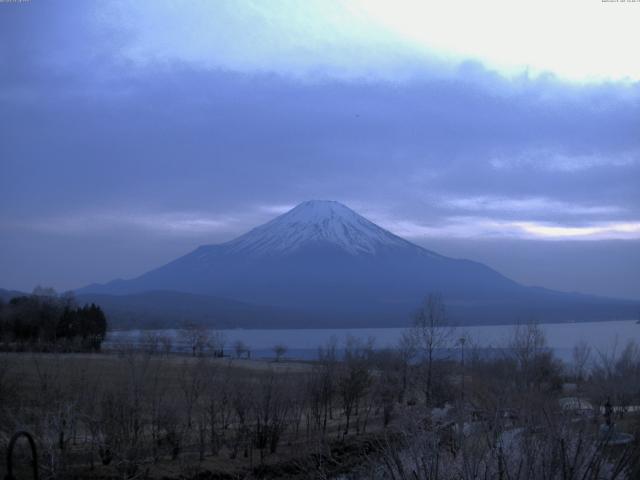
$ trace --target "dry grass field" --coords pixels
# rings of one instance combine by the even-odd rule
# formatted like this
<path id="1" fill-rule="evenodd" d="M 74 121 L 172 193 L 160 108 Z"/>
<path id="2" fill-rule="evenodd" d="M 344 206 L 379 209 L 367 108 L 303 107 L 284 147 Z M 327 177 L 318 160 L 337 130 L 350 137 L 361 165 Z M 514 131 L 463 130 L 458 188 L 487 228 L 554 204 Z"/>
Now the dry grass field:
<path id="1" fill-rule="evenodd" d="M 340 470 L 351 464 L 370 448 L 371 431 L 379 430 L 379 421 L 373 418 L 368 421 L 369 433 L 358 424 L 358 431 L 344 435 L 345 419 L 336 403 L 320 435 L 317 423 L 304 408 L 306 394 L 316 369 L 313 363 L 181 356 L 124 352 L 61 354 L 39 353 L 0 353 L 0 392 L 2 403 L 1 447 L 5 449 L 12 431 L 26 429 L 37 437 L 42 469 L 50 478 L 60 478 L 61 472 L 80 478 L 194 478 L 201 472 L 216 472 L 211 478 L 246 478 L 248 474 L 261 478 L 307 478 L 310 470 Z"/>
<path id="2" fill-rule="evenodd" d="M 0 353 L 0 449 L 5 450 L 13 432 L 29 430 L 37 440 L 41 478 L 166 479 L 323 479 L 464 480 L 510 478 L 517 480 L 634 479 L 640 475 L 640 416 L 636 407 L 640 402 L 640 347 L 631 342 L 615 356 L 595 358 L 587 370 L 561 364 L 546 347 L 535 325 L 517 332 L 506 355 L 488 359 L 469 348 L 464 363 L 450 359 L 432 359 L 431 341 L 380 352 L 363 342 L 350 341 L 340 357 L 329 347 L 314 362 L 237 359 L 153 353 L 128 348 L 106 353 Z M 21 474 L 27 474 L 28 458 L 22 446 L 16 455 Z"/>

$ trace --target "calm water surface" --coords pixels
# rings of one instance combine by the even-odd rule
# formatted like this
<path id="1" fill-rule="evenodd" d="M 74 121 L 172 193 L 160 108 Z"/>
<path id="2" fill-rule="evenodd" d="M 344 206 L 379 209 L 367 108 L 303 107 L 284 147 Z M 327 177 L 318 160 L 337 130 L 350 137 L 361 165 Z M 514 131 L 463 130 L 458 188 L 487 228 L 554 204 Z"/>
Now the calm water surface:
<path id="1" fill-rule="evenodd" d="M 234 343 L 239 340 L 249 346 L 254 358 L 273 357 L 272 347 L 277 344 L 284 344 L 288 348 L 287 357 L 293 358 L 312 359 L 317 355 L 317 348 L 328 343 L 332 338 L 336 339 L 339 348 L 349 336 L 365 340 L 371 338 L 375 339 L 374 347 L 379 348 L 386 348 L 395 346 L 406 328 L 360 328 L 356 329 L 244 329 L 218 330 L 224 336 L 226 353 L 232 353 Z M 621 321 L 550 324 L 539 324 L 545 333 L 548 344 L 561 359 L 570 360 L 573 347 L 581 341 L 587 342 L 596 351 L 611 353 L 615 348 L 619 352 L 630 339 L 640 343 L 640 325 L 634 320 Z M 485 349 L 505 347 L 514 331 L 515 325 L 496 325 L 494 326 L 469 326 L 457 327 L 452 333 L 453 340 L 466 335 L 473 344 Z M 135 330 L 110 332 L 105 343 L 106 348 L 115 348 L 119 345 L 140 343 L 149 332 L 172 336 L 174 348 L 179 351 L 186 349 L 177 329 L 166 330 L 144 331 Z"/>

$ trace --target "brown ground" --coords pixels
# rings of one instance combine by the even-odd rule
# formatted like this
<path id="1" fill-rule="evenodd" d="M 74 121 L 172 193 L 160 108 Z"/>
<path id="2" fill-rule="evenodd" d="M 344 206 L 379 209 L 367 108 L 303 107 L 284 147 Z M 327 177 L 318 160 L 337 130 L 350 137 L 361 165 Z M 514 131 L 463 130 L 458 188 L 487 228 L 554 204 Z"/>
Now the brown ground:
<path id="1" fill-rule="evenodd" d="M 326 443 L 305 435 L 305 423 L 303 419 L 297 433 L 292 426 L 285 432 L 277 452 L 262 459 L 256 448 L 246 457 L 241 453 L 234 459 L 230 458 L 230 448 L 223 447 L 216 456 L 208 455 L 200 462 L 196 447 L 185 448 L 177 460 L 171 460 L 165 455 L 158 463 L 148 462 L 142 468 L 140 478 L 300 478 L 308 478 L 314 470 L 338 473 L 360 461 L 363 455 L 372 450 L 372 440 L 380 429 L 380 422 L 373 418 L 369 421 L 368 433 L 345 438 L 342 434 L 343 424 L 341 418 L 330 423 Z M 39 396 L 44 382 L 68 388 L 79 378 L 87 376 L 112 386 L 125 385 L 129 370 L 130 354 L 102 353 L 53 354 L 49 353 L 1 353 L 0 358 L 0 369 L 4 374 L 4 384 L 10 387 L 9 391 L 0 389 L 0 400 L 5 401 L 5 394 L 13 395 L 15 400 Z M 234 379 L 256 379 L 269 372 L 287 376 L 293 384 L 302 386 L 305 375 L 313 370 L 313 363 L 283 360 L 276 362 L 271 360 L 225 359 L 206 358 L 206 362 L 228 370 Z M 148 372 L 158 371 L 165 395 L 181 397 L 180 380 L 187 366 L 196 366 L 203 359 L 178 355 L 145 357 L 149 363 Z M 116 472 L 112 467 L 104 467 L 97 461 L 95 470 L 89 472 L 85 458 L 73 468 L 75 478 L 115 478 Z M 0 471 L 5 471 L 4 454 L 8 440 L 12 432 L 4 431 L 4 425 L 0 425 L 1 444 Z M 77 446 L 75 454 L 78 459 L 87 457 L 83 446 Z M 26 478 L 30 478 L 24 470 L 25 456 L 19 469 Z M 199 472 L 210 472 L 200 477 Z"/>

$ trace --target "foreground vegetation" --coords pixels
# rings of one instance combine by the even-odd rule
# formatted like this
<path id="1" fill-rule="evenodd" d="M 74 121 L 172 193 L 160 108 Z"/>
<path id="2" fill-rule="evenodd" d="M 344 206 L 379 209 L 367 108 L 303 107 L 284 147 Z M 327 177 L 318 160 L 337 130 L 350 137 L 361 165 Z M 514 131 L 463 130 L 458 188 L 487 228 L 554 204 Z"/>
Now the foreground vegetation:
<path id="1" fill-rule="evenodd" d="M 373 350 L 373 343 L 349 338 L 343 346 L 332 342 L 321 348 L 315 362 L 292 362 L 278 354 L 278 361 L 220 358 L 215 349 L 194 348 L 186 355 L 175 355 L 161 348 L 128 346 L 111 353 L 5 353 L 0 355 L 0 442 L 5 448 L 13 431 L 27 429 L 37 438 L 42 478 L 242 478 L 465 479 L 640 479 L 639 461 L 640 349 L 632 342 L 620 351 L 602 355 L 583 344 L 575 349 L 573 365 L 567 367 L 553 357 L 539 328 L 530 324 L 515 329 L 506 349 L 492 355 L 475 348 L 471 339 L 455 338 L 454 331 L 444 327 L 444 312 L 437 297 L 430 297 L 408 333 L 394 350 Z M 18 452 L 22 465 L 27 465 L 28 455 Z M 193 335 L 195 345 L 202 344 L 202 336 Z M 446 359 L 437 353 L 450 346 Z"/>

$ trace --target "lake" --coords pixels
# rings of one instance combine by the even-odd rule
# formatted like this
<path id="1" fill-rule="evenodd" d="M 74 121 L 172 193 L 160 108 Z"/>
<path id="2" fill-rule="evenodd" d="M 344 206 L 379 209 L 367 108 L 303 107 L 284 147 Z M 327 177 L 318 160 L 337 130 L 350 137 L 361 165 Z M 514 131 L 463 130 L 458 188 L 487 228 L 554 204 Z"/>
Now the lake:
<path id="1" fill-rule="evenodd" d="M 327 344 L 332 338 L 336 338 L 339 348 L 349 336 L 364 340 L 371 338 L 375 339 L 374 347 L 382 349 L 395 346 L 406 328 L 360 328 L 358 329 L 242 329 L 216 330 L 223 335 L 225 343 L 225 353 L 232 355 L 234 342 L 241 341 L 250 348 L 253 358 L 274 357 L 273 348 L 276 344 L 286 345 L 287 349 L 286 357 L 300 359 L 314 359 L 317 355 L 318 347 Z M 545 333 L 548 345 L 558 357 L 566 361 L 571 360 L 572 351 L 575 345 L 582 341 L 586 342 L 597 352 L 609 353 L 621 350 L 630 339 L 640 343 L 640 325 L 634 319 L 604 322 L 539 324 Z M 451 335 L 453 339 L 465 336 L 470 339 L 470 343 L 484 349 L 498 349 L 506 346 L 514 331 L 515 325 L 458 326 Z M 181 340 L 180 329 L 146 331 L 134 330 L 109 332 L 103 347 L 108 349 L 127 344 L 140 344 L 150 332 L 172 337 L 174 351 L 187 351 L 186 344 Z"/>

